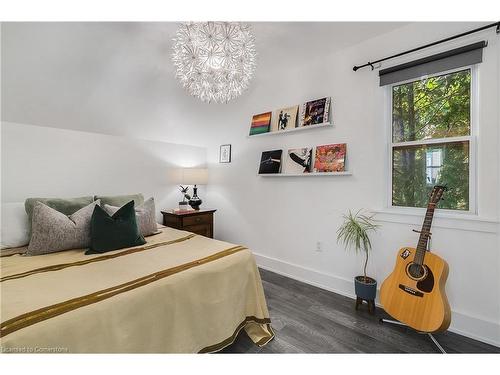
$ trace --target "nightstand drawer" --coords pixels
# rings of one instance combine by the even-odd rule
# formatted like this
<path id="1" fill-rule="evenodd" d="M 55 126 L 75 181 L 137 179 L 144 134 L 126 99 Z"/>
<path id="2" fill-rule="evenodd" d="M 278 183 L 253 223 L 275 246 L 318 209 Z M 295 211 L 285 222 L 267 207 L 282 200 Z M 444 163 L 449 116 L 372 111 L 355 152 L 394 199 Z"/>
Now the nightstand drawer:
<path id="1" fill-rule="evenodd" d="M 199 225 L 185 226 L 184 225 L 183 230 L 207 237 L 212 237 L 212 229 L 211 225 L 205 224 L 201 224 Z"/>
<path id="2" fill-rule="evenodd" d="M 167 226 L 181 230 L 184 230 L 208 237 L 213 239 L 213 215 L 216 210 L 212 209 L 207 210 L 191 211 L 179 211 L 173 210 L 165 211 L 161 211 L 163 215 L 163 224 Z"/>
<path id="3" fill-rule="evenodd" d="M 184 227 L 192 225 L 209 224 L 213 223 L 212 222 L 212 215 L 210 214 L 199 214 L 201 215 L 183 217 L 183 225 Z"/>

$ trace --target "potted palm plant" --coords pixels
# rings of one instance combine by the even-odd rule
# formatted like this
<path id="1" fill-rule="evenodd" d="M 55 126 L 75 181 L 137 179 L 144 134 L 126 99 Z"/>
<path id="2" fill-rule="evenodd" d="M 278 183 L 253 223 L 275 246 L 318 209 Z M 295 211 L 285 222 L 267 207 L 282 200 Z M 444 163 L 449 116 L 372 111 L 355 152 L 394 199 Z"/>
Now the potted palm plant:
<path id="1" fill-rule="evenodd" d="M 375 232 L 379 226 L 373 221 L 373 215 L 366 215 L 360 209 L 354 214 L 349 210 L 348 214 L 343 215 L 344 221 L 337 231 L 337 241 L 343 244 L 346 249 L 352 249 L 357 253 L 363 252 L 365 257 L 363 272 L 363 276 L 355 276 L 355 290 L 356 296 L 360 299 L 373 302 L 376 296 L 377 280 L 367 276 L 367 266 L 369 258 L 369 254 L 372 248 L 369 236 L 369 232 Z M 357 302 L 356 307 L 359 306 Z"/>

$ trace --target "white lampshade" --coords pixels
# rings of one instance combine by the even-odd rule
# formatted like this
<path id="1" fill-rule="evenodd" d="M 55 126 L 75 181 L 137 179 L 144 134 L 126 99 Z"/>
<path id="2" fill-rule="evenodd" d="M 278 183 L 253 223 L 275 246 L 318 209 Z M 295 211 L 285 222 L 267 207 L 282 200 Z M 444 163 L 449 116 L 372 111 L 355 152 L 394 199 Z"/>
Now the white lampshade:
<path id="1" fill-rule="evenodd" d="M 208 169 L 204 168 L 178 168 L 175 173 L 177 182 L 182 185 L 206 185 L 208 181 Z"/>

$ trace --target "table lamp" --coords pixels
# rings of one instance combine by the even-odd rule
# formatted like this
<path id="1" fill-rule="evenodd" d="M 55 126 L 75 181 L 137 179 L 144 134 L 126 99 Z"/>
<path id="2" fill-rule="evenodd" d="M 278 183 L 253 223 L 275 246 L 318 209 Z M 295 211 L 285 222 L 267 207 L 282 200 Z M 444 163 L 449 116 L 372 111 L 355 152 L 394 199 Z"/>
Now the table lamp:
<path id="1" fill-rule="evenodd" d="M 199 210 L 202 200 L 198 197 L 197 192 L 197 185 L 206 185 L 208 181 L 208 169 L 204 168 L 181 168 L 179 171 L 179 183 L 182 185 L 193 185 L 193 194 L 191 198 L 188 203 L 194 210 Z"/>

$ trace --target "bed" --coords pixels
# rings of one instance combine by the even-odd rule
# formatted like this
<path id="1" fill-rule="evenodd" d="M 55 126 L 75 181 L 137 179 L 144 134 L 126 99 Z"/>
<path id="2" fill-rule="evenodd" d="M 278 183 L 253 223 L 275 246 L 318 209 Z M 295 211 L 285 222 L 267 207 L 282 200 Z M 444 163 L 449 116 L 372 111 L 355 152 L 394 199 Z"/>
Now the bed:
<path id="1" fill-rule="evenodd" d="M 161 226 L 160 233 L 146 238 L 145 245 L 94 255 L 84 255 L 84 250 L 72 250 L 32 257 L 22 256 L 22 249 L 11 254 L 3 252 L 1 258 L 0 293 L 1 303 L 0 347 L 3 352 L 134 353 L 193 353 L 216 352 L 232 343 L 240 331 L 244 330 L 256 345 L 263 346 L 274 337 L 258 270 L 252 253 L 248 248 Z"/>

